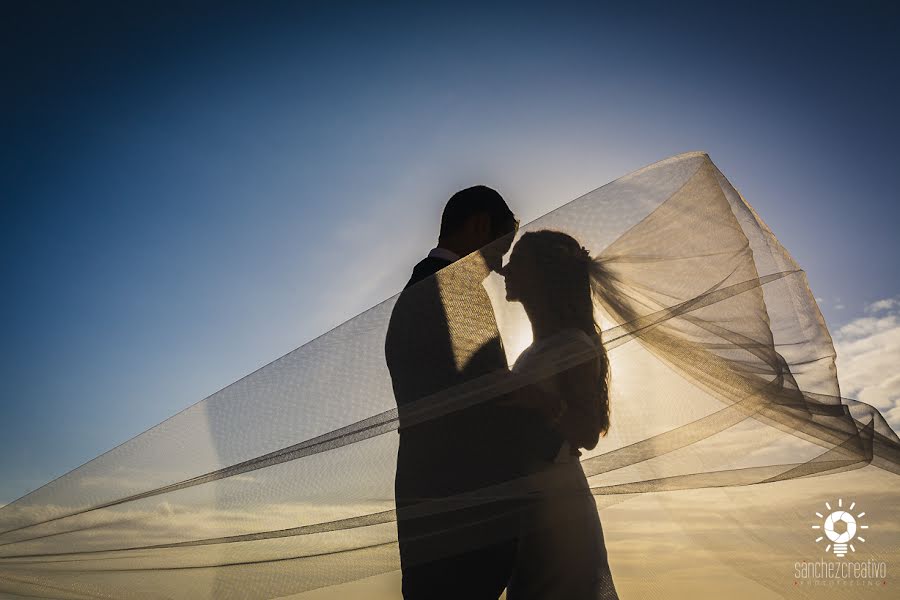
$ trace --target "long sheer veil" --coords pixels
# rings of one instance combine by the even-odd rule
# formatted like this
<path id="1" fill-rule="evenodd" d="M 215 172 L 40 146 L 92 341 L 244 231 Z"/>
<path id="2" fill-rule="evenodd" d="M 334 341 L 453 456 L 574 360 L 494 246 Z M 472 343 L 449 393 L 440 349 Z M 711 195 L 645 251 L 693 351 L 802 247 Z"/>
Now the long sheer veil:
<path id="1" fill-rule="evenodd" d="M 591 250 L 596 315 L 611 365 L 612 425 L 608 435 L 580 458 L 601 514 L 613 574 L 621 597 L 696 596 L 730 590 L 739 598 L 867 593 L 862 587 L 806 588 L 798 584 L 794 564 L 827 557 L 810 528 L 824 502 L 857 503 L 873 523 L 850 557 L 896 564 L 896 523 L 900 521 L 900 440 L 876 408 L 840 395 L 832 340 L 800 266 L 704 153 L 688 153 L 664 160 L 603 186 L 522 227 L 519 232 L 549 229 L 565 232 Z M 274 598 L 309 593 L 316 597 L 399 597 L 392 575 L 399 567 L 394 489 L 399 419 L 383 344 L 396 295 L 138 436 L 0 510 L 0 590 L 14 597 L 95 598 Z M 404 303 L 438 298 L 448 321 L 454 357 L 462 372 L 488 340 L 499 334 L 509 365 L 530 342 L 530 328 L 520 305 L 505 302 L 502 278 L 475 252 L 406 291 Z M 423 397 L 406 409 L 409 422 L 421 422 L 493 400 L 520 385 L 503 370 L 466 380 Z M 488 293 L 494 318 L 471 314 L 468 296 L 476 288 Z M 426 508 L 440 511 L 483 501 L 474 494 Z M 560 369 L 590 358 L 573 351 Z M 505 488 L 502 493 L 527 493 L 526 486 Z"/>

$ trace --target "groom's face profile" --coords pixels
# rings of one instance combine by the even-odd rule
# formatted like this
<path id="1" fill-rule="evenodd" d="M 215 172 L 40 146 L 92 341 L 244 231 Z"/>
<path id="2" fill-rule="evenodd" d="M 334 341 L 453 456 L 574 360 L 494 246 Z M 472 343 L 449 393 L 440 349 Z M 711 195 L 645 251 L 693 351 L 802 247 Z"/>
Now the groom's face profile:
<path id="1" fill-rule="evenodd" d="M 492 271 L 500 272 L 502 268 L 502 260 L 504 255 L 509 251 L 518 228 L 518 220 L 511 218 L 498 225 L 493 223 L 486 242 L 481 247 L 481 254 L 487 265 Z"/>
<path id="2" fill-rule="evenodd" d="M 518 227 L 518 221 L 512 216 L 505 218 L 498 222 L 495 217 L 486 212 L 474 213 L 464 222 L 457 235 L 457 242 L 464 249 L 460 254 L 465 255 L 478 250 L 488 267 L 493 271 L 499 271 L 502 267 L 502 258 L 509 250 Z"/>

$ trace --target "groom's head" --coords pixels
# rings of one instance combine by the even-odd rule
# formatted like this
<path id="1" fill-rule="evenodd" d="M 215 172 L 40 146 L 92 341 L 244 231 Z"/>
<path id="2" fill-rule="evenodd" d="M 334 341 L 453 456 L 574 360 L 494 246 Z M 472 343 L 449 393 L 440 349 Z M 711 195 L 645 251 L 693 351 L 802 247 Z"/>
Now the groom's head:
<path id="1" fill-rule="evenodd" d="M 491 268 L 498 268 L 503 255 L 509 248 L 513 236 L 509 235 L 505 240 L 489 248 L 484 248 L 499 239 L 517 230 L 518 222 L 500 194 L 492 188 L 480 185 L 461 190 L 452 196 L 445 207 L 442 217 L 439 239 L 439 246 L 452 251 L 462 257 L 482 248 L 486 259 Z"/>

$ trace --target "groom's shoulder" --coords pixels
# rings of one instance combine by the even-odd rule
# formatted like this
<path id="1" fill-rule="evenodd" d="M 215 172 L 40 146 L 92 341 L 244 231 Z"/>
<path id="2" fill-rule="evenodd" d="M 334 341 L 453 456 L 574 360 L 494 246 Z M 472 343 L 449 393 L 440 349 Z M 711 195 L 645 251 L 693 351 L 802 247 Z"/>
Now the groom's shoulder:
<path id="1" fill-rule="evenodd" d="M 414 284 L 419 282 L 436 273 L 441 269 L 451 264 L 451 261 L 436 257 L 427 257 L 415 265 L 411 278 L 405 287 L 407 288 Z"/>

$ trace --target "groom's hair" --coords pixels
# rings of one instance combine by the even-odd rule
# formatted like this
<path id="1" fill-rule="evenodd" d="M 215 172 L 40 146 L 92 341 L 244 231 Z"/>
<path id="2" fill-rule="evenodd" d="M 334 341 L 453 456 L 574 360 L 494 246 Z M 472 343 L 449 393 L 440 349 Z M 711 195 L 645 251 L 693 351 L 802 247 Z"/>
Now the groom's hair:
<path id="1" fill-rule="evenodd" d="M 460 230 L 469 217 L 479 214 L 487 214 L 490 218 L 493 232 L 498 236 L 508 233 L 508 229 L 514 221 L 514 215 L 500 194 L 495 190 L 487 186 L 479 185 L 464 189 L 454 194 L 447 203 L 444 209 L 441 222 L 440 233 L 441 237 L 452 234 Z"/>

